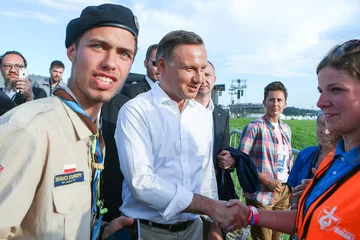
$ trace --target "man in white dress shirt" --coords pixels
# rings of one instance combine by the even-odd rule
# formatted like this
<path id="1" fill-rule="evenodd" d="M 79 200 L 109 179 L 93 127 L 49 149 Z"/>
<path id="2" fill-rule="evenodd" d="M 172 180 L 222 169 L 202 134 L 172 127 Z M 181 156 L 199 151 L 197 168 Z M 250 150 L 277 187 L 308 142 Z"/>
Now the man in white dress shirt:
<path id="1" fill-rule="evenodd" d="M 202 223 L 198 214 L 207 215 L 224 227 L 235 229 L 243 223 L 235 208 L 226 208 L 227 202 L 218 201 L 216 182 L 211 152 L 212 127 L 208 117 L 207 109 L 194 100 L 204 76 L 204 71 L 207 65 L 207 53 L 202 39 L 194 33 L 180 30 L 168 33 L 159 43 L 157 54 L 157 64 L 160 75 L 160 82 L 149 91 L 140 95 L 126 103 L 119 112 L 115 134 L 115 138 L 118 148 L 121 169 L 125 179 L 123 185 L 123 204 L 120 209 L 124 215 L 141 220 L 141 236 L 143 240 L 154 239 L 164 239 L 168 240 L 177 239 L 203 239 L 202 232 Z"/>

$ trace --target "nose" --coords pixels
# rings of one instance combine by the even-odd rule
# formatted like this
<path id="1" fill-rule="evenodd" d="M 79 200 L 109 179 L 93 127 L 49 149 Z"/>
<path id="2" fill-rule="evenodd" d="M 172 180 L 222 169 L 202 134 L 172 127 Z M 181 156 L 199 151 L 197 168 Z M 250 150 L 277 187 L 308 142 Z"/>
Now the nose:
<path id="1" fill-rule="evenodd" d="M 320 96 L 317 102 L 317 107 L 318 107 L 322 110 L 331 105 L 330 101 L 326 93 L 322 92 L 320 95 Z"/>
<path id="2" fill-rule="evenodd" d="M 115 70 L 116 66 L 117 53 L 114 51 L 108 51 L 104 57 L 103 62 L 102 60 L 102 65 L 101 65 L 103 69 L 108 70 Z"/>

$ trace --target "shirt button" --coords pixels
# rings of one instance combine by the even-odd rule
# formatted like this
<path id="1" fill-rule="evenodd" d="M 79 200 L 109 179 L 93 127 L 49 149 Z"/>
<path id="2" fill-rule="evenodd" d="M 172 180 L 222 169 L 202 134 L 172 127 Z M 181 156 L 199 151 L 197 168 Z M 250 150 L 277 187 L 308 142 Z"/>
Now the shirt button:
<path id="1" fill-rule="evenodd" d="M 341 161 L 345 161 L 344 157 L 341 157 Z"/>
<path id="2" fill-rule="evenodd" d="M 337 173 L 337 171 L 333 171 L 333 175 L 336 175 Z"/>

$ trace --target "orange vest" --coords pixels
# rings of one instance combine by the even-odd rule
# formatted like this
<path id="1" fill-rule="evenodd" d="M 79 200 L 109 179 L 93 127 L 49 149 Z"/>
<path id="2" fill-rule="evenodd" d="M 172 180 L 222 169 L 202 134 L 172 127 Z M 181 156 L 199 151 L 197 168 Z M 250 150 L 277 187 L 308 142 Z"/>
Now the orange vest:
<path id="1" fill-rule="evenodd" d="M 306 198 L 313 183 L 322 176 L 331 165 L 332 155 L 324 159 L 313 179 L 305 190 L 299 201 L 299 207 L 296 222 L 296 236 L 300 239 L 317 239 L 347 239 L 351 240 L 356 239 L 360 239 L 360 203 L 359 199 L 360 189 L 360 172 L 358 171 L 337 188 L 328 198 L 322 198 L 330 191 L 335 188 L 335 184 L 325 192 L 309 206 L 305 216 L 304 215 L 305 198 Z"/>

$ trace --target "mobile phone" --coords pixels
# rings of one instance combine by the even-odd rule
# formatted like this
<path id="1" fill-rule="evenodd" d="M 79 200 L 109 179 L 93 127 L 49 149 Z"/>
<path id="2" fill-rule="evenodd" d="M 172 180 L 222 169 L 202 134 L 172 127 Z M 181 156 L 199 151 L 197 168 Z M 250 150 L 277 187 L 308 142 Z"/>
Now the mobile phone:
<path id="1" fill-rule="evenodd" d="M 119 230 L 110 236 L 105 239 L 106 240 L 141 240 L 140 227 L 140 223 L 139 219 L 136 219 L 133 225 L 125 227 Z"/>
<path id="2" fill-rule="evenodd" d="M 28 72 L 27 68 L 20 68 L 19 71 L 19 79 L 23 80 L 27 80 L 28 78 Z"/>

